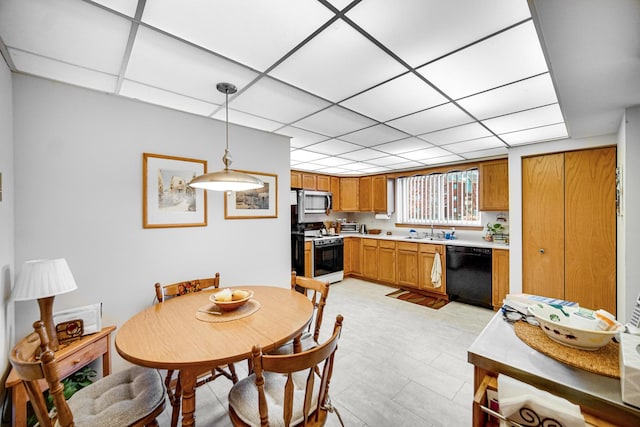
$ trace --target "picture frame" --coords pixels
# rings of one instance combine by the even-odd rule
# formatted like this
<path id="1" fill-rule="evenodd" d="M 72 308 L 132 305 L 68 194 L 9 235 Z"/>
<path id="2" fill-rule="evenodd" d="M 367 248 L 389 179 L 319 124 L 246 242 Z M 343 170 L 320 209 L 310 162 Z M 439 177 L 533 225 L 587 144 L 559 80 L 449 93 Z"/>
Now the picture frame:
<path id="1" fill-rule="evenodd" d="M 207 226 L 207 196 L 205 190 L 189 187 L 188 183 L 195 177 L 207 173 L 207 161 L 203 160 L 157 154 L 143 153 L 143 228 L 162 228 Z"/>
<path id="2" fill-rule="evenodd" d="M 242 191 L 234 191 L 226 192 L 224 196 L 225 219 L 247 219 L 270 218 L 277 218 L 278 214 L 278 178 L 276 174 L 248 171 L 237 171 L 255 176 L 260 179 L 265 183 L 265 187 L 259 189 Z"/>

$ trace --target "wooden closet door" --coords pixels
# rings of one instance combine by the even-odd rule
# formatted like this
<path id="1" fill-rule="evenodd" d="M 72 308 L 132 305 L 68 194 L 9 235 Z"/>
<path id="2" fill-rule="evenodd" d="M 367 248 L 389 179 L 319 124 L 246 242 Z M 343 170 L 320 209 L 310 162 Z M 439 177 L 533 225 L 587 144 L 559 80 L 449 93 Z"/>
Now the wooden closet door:
<path id="1" fill-rule="evenodd" d="M 581 307 L 593 309 L 604 309 L 615 315 L 616 311 L 616 221 L 615 188 L 616 149 L 612 147 L 568 152 L 565 155 L 565 295 L 566 299 L 578 302 Z"/>
<path id="2" fill-rule="evenodd" d="M 522 265 L 523 280 L 522 287 L 524 293 L 539 295 L 554 298 L 565 299 L 564 288 L 564 166 L 564 153 L 522 158 L 522 216 L 523 220 Z"/>

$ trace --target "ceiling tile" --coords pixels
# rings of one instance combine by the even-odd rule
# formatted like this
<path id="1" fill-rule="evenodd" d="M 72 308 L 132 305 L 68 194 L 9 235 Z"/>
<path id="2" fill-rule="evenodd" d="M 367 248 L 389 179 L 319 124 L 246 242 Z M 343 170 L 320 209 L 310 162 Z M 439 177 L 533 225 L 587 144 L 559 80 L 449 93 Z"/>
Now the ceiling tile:
<path id="1" fill-rule="evenodd" d="M 454 154 L 450 154 L 448 155 L 435 158 L 429 158 L 421 160 L 420 161 L 420 162 L 425 164 L 426 165 L 433 165 L 454 162 L 464 160 L 464 158 L 458 155 Z"/>
<path id="2" fill-rule="evenodd" d="M 557 124 L 514 132 L 502 134 L 499 136 L 506 142 L 511 145 L 518 145 L 563 138 L 567 138 L 568 136 L 565 124 L 563 123 Z"/>
<path id="3" fill-rule="evenodd" d="M 445 103 L 447 99 L 413 73 L 408 73 L 340 103 L 341 105 L 380 121 L 385 121 Z"/>
<path id="4" fill-rule="evenodd" d="M 478 123 L 471 123 L 464 125 L 455 127 L 444 130 L 421 135 L 419 137 L 435 145 L 443 145 L 461 141 L 480 138 L 491 135 L 491 132 Z"/>
<path id="5" fill-rule="evenodd" d="M 140 27 L 135 41 L 125 77 L 132 80 L 204 101 L 220 104 L 224 103 L 225 95 L 216 89 L 216 84 L 220 82 L 230 82 L 240 89 L 258 76 L 255 72 L 192 46 L 187 45 L 167 36 L 146 28 Z"/>
<path id="6" fill-rule="evenodd" d="M 345 159 L 337 157 L 327 157 L 320 159 L 314 160 L 314 163 L 320 165 L 328 167 L 339 167 L 346 164 L 353 163 L 353 160 Z"/>
<path id="7" fill-rule="evenodd" d="M 507 147 L 498 137 L 494 136 L 490 136 L 488 137 L 460 142 L 447 145 L 443 147 L 447 150 L 452 152 L 458 154 L 476 151 L 493 148 L 502 147 Z"/>
<path id="8" fill-rule="evenodd" d="M 385 154 L 379 151 L 367 148 L 355 151 L 340 155 L 342 158 L 354 160 L 359 161 L 364 161 L 385 156 Z"/>
<path id="9" fill-rule="evenodd" d="M 386 167 L 380 166 L 373 166 L 369 165 L 367 168 L 367 166 L 363 166 L 362 170 L 361 168 L 362 173 L 369 174 L 384 172 L 388 171 L 391 169 Z"/>
<path id="10" fill-rule="evenodd" d="M 350 171 L 348 171 L 340 167 L 330 167 L 322 169 L 323 174 L 324 173 L 336 175 L 343 175 L 349 173 L 353 173 Z"/>
<path id="11" fill-rule="evenodd" d="M 296 148 L 300 148 L 308 146 L 321 141 L 329 139 L 329 137 L 327 136 L 308 131 L 291 126 L 287 126 L 281 128 L 276 131 L 276 133 L 287 136 L 291 137 L 291 146 Z"/>
<path id="12" fill-rule="evenodd" d="M 328 135 L 332 137 L 338 136 L 368 127 L 376 123 L 375 122 L 361 115 L 357 114 L 338 106 L 333 106 L 313 115 L 305 118 L 295 123 L 295 126 L 315 132 Z"/>
<path id="13" fill-rule="evenodd" d="M 401 157 L 416 161 L 423 161 L 426 159 L 431 159 L 448 155 L 452 154 L 448 151 L 439 147 L 433 147 L 425 149 L 418 150 L 407 153 L 403 153 Z"/>
<path id="14" fill-rule="evenodd" d="M 558 103 L 553 105 L 532 109 L 483 121 L 485 125 L 497 134 L 501 134 L 531 128 L 564 122 Z"/>
<path id="15" fill-rule="evenodd" d="M 296 163 L 295 165 L 296 169 L 308 171 L 318 171 L 324 169 L 324 167 L 320 165 L 314 163 L 310 163 L 304 162 L 306 163 Z"/>
<path id="16" fill-rule="evenodd" d="M 232 123 L 244 126 L 271 132 L 282 127 L 282 123 L 280 123 L 255 116 L 242 112 L 234 110 L 230 108 L 229 111 L 229 122 Z M 221 121 L 226 121 L 226 111 L 223 109 L 219 109 L 212 117 Z"/>
<path id="17" fill-rule="evenodd" d="M 8 49 L 15 66 L 20 71 L 50 79 L 105 92 L 114 93 L 118 79 L 113 75 L 90 70 L 86 68 L 76 66 L 66 63 L 35 55 L 25 52 L 12 49 Z"/>
<path id="18" fill-rule="evenodd" d="M 423 166 L 423 163 L 418 162 L 414 161 L 406 161 L 404 162 L 395 164 L 394 167 L 395 170 L 399 170 L 412 169 L 419 168 Z"/>
<path id="19" fill-rule="evenodd" d="M 363 170 L 371 167 L 371 165 L 365 163 L 359 162 L 355 162 L 353 163 L 344 165 L 342 168 L 349 172 L 346 173 L 358 174 L 362 173 Z"/>
<path id="20" fill-rule="evenodd" d="M 333 14 L 318 2 L 308 1 L 271 0 L 267 2 L 260 0 L 247 0 L 235 2 L 154 0 L 146 3 L 142 21 L 203 47 L 258 70 L 263 71 L 272 65 L 330 18 Z"/>
<path id="21" fill-rule="evenodd" d="M 367 164 L 368 163 L 379 166 L 388 166 L 395 165 L 403 163 L 406 163 L 407 159 L 397 156 L 386 156 L 375 159 L 373 159 L 367 160 Z"/>
<path id="22" fill-rule="evenodd" d="M 69 0 L 41 1 L 3 0 L 0 4 L 0 25 L 3 41 L 7 46 L 102 72 L 117 74 L 120 69 L 129 34 L 130 24 L 128 20 L 83 2 Z"/>
<path id="23" fill-rule="evenodd" d="M 270 78 L 264 77 L 233 98 L 230 102 L 231 108 L 284 123 L 290 123 L 310 114 L 330 106 L 328 102 Z"/>
<path id="24" fill-rule="evenodd" d="M 473 119 L 452 103 L 436 107 L 394 120 L 388 122 L 389 125 L 413 135 L 417 135 L 471 122 Z"/>
<path id="25" fill-rule="evenodd" d="M 363 146 L 370 146 L 405 138 L 409 136 L 405 133 L 382 124 L 374 126 L 341 136 L 340 139 L 359 144 Z"/>
<path id="26" fill-rule="evenodd" d="M 495 148 L 464 153 L 462 156 L 467 159 L 471 159 L 484 158 L 496 156 L 502 156 L 508 153 L 508 149 L 505 147 L 500 148 Z"/>
<path id="27" fill-rule="evenodd" d="M 529 17 L 530 13 L 526 1 L 501 0 L 466 1 L 462 0 L 403 0 L 401 6 L 396 2 L 385 0 L 368 0 L 360 3 L 346 15 L 412 66 L 416 67 L 517 22 Z"/>
<path id="28" fill-rule="evenodd" d="M 325 154 L 332 155 L 337 155 L 361 149 L 362 147 L 354 144 L 336 139 L 331 139 L 326 141 L 315 144 L 311 146 L 306 147 L 308 150 Z"/>
<path id="29" fill-rule="evenodd" d="M 327 157 L 326 155 L 312 152 L 306 150 L 299 149 L 291 151 L 290 155 L 292 160 L 296 161 L 305 162 L 312 162 L 318 159 L 321 159 Z"/>
<path id="30" fill-rule="evenodd" d="M 327 1 L 339 10 L 342 10 L 347 6 L 355 0 L 329 0 Z"/>
<path id="31" fill-rule="evenodd" d="M 416 70 L 451 97 L 455 99 L 473 94 L 509 83 L 547 71 L 545 60 L 532 20 L 520 25 Z"/>
<path id="32" fill-rule="evenodd" d="M 339 19 L 297 51 L 271 72 L 272 76 L 289 83 L 334 102 L 344 99 L 383 81 L 400 74 L 406 69 L 359 33 Z"/>
<path id="33" fill-rule="evenodd" d="M 151 87 L 127 80 L 124 80 L 120 91 L 120 95 L 127 97 L 162 106 L 204 116 L 208 116 L 220 106 L 214 104 L 205 102 L 195 99 Z"/>
<path id="34" fill-rule="evenodd" d="M 457 103 L 475 117 L 481 120 L 558 102 L 553 84 L 549 72 L 541 75 L 491 90 L 469 97 L 458 100 Z"/>
<path id="35" fill-rule="evenodd" d="M 119 12 L 130 17 L 134 17 L 137 7 L 138 2 L 129 0 L 92 0 L 96 3 L 101 4 L 111 9 Z"/>
<path id="36" fill-rule="evenodd" d="M 405 139 L 384 144 L 379 145 L 374 147 L 375 149 L 391 154 L 400 154 L 421 149 L 429 148 L 433 147 L 433 145 L 423 140 L 414 137 L 410 137 Z"/>

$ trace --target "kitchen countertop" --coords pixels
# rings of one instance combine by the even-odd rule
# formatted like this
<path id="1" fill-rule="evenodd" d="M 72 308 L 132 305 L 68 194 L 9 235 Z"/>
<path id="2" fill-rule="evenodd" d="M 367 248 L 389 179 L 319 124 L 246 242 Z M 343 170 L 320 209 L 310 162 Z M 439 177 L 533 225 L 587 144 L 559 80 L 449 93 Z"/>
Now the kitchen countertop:
<path id="1" fill-rule="evenodd" d="M 468 362 L 480 368 L 497 374 L 501 373 L 572 401 L 600 414 L 607 414 L 616 418 L 616 425 L 640 425 L 640 409 L 622 403 L 620 380 L 593 373 L 566 365 L 531 348 L 517 337 L 511 324 L 503 320 L 502 314 L 499 310 L 468 349 Z"/>
<path id="2" fill-rule="evenodd" d="M 444 240 L 438 239 L 430 240 L 429 238 L 411 239 L 404 235 L 369 234 L 351 233 L 341 233 L 340 237 L 357 237 L 374 239 L 385 240 L 401 241 L 405 242 L 424 243 L 447 245 L 499 249 L 509 249 L 509 245 L 501 243 L 488 242 L 482 239 L 474 240 L 462 240 L 464 239 Z"/>

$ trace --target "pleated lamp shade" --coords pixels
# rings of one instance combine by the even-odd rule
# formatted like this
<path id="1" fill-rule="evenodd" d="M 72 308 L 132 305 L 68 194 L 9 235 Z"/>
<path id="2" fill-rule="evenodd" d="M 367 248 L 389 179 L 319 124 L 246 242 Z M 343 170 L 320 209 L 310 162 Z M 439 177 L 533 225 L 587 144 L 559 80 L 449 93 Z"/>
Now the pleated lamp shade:
<path id="1" fill-rule="evenodd" d="M 66 261 L 63 257 L 58 259 L 45 259 L 26 261 L 23 265 L 22 270 L 19 276 L 12 296 L 15 301 L 22 301 L 31 300 L 63 294 L 77 289 L 77 285 Z"/>

